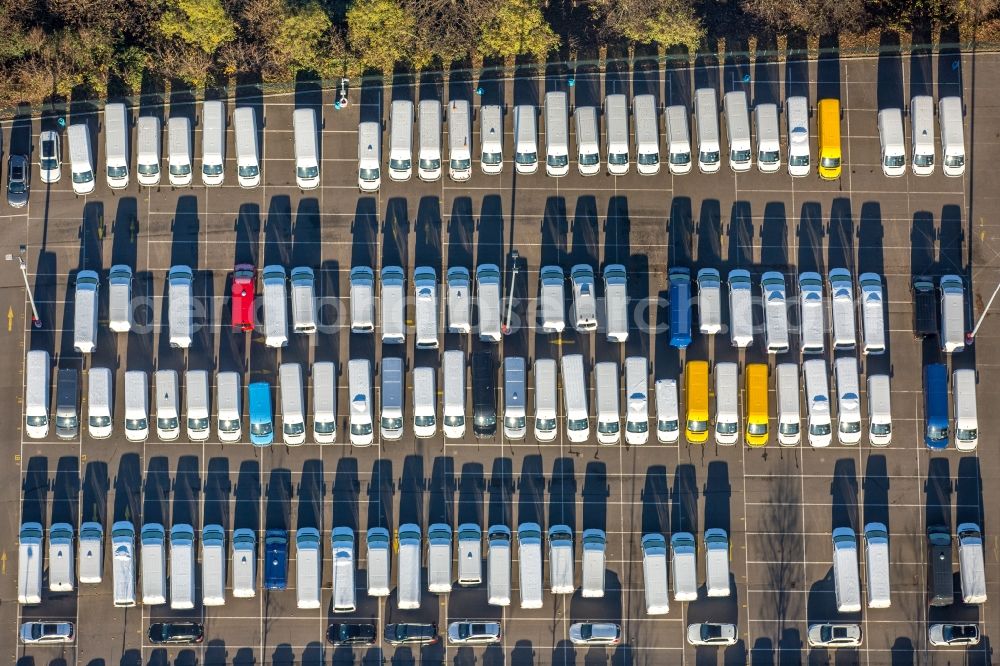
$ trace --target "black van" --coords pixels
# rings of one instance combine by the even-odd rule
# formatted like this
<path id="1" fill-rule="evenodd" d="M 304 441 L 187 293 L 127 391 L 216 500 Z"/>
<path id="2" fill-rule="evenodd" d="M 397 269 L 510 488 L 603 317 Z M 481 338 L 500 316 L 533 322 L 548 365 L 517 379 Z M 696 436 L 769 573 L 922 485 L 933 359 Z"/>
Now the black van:
<path id="1" fill-rule="evenodd" d="M 932 525 L 927 528 L 929 547 L 929 581 L 928 590 L 931 606 L 947 606 L 952 604 L 954 600 L 953 564 L 952 555 L 952 538 L 949 528 L 943 525 Z"/>
<path id="2" fill-rule="evenodd" d="M 78 371 L 74 368 L 62 368 L 57 372 L 56 436 L 62 440 L 76 439 L 79 434 L 79 400 Z"/>
<path id="3" fill-rule="evenodd" d="M 492 352 L 481 351 L 473 353 L 471 362 L 472 376 L 473 410 L 473 429 L 477 438 L 493 438 L 496 433 L 496 367 Z"/>
<path id="4" fill-rule="evenodd" d="M 938 334 L 938 305 L 936 295 L 937 294 L 934 279 L 928 276 L 914 276 L 911 285 L 913 308 L 913 332 L 915 339 L 920 339 Z"/>

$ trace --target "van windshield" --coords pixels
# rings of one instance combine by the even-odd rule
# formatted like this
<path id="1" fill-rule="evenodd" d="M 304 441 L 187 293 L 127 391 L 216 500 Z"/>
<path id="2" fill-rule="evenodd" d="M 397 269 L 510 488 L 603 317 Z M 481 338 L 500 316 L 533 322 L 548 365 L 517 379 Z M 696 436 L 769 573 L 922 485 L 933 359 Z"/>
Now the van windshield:
<path id="1" fill-rule="evenodd" d="M 537 418 L 535 421 L 535 428 L 540 431 L 545 432 L 553 431 L 556 427 L 556 419 L 547 419 Z"/>
<path id="2" fill-rule="evenodd" d="M 506 428 L 511 429 L 521 429 L 525 427 L 526 423 L 526 417 L 506 417 L 504 420 L 504 424 Z"/>
<path id="3" fill-rule="evenodd" d="M 123 166 L 107 166 L 107 173 L 108 177 L 114 179 L 119 179 L 124 178 L 128 175 L 127 167 Z"/>
<path id="4" fill-rule="evenodd" d="M 689 420 L 687 423 L 687 430 L 693 433 L 699 433 L 706 432 L 708 428 L 708 422 L 699 420 Z"/>
<path id="5" fill-rule="evenodd" d="M 372 434 L 373 430 L 373 425 L 369 422 L 364 423 L 351 423 L 351 435 L 364 436 Z"/>
<path id="6" fill-rule="evenodd" d="M 259 167 L 256 165 L 250 165 L 248 166 L 238 166 L 238 176 L 245 178 L 251 178 L 259 176 Z"/>
<path id="7" fill-rule="evenodd" d="M 419 168 L 425 170 L 438 170 L 441 166 L 441 159 L 419 159 Z"/>
<path id="8" fill-rule="evenodd" d="M 305 426 L 304 422 L 295 422 L 291 423 L 287 422 L 283 422 L 283 430 L 284 434 L 289 435 L 295 435 L 304 434 Z"/>
<path id="9" fill-rule="evenodd" d="M 714 164 L 720 161 L 720 151 L 716 150 L 717 151 L 703 151 L 699 153 L 699 161 L 704 164 Z"/>
<path id="10" fill-rule="evenodd" d="M 450 427 L 460 427 L 465 424 L 465 420 L 464 416 L 458 415 L 459 416 L 451 415 L 444 417 L 444 425 Z"/>
<path id="11" fill-rule="evenodd" d="M 88 170 L 83 172 L 72 172 L 72 178 L 73 182 L 78 184 L 91 182 L 94 178 L 93 172 Z"/>
<path id="12" fill-rule="evenodd" d="M 884 167 L 894 168 L 903 167 L 905 164 L 905 156 L 901 155 L 897 155 L 893 156 L 886 156 L 884 160 Z"/>
<path id="13" fill-rule="evenodd" d="M 207 418 L 189 418 L 187 421 L 187 426 L 191 431 L 199 432 L 207 430 L 209 426 L 209 419 Z"/>
<path id="14" fill-rule="evenodd" d="M 691 156 L 690 152 L 685 152 L 681 153 L 669 153 L 669 159 L 670 163 L 676 165 L 685 165 L 689 164 L 691 160 Z M 638 163 L 641 165 L 649 164 L 654 165 L 658 163 L 658 158 L 651 161 L 644 161 L 643 157 L 640 153 Z"/>
<path id="15" fill-rule="evenodd" d="M 757 436 L 764 435 L 768 434 L 768 428 L 767 424 L 753 423 L 749 423 L 747 430 L 748 434 Z"/>
<path id="16" fill-rule="evenodd" d="M 547 165 L 551 167 L 564 167 L 568 165 L 568 155 L 547 155 Z"/>
<path id="17" fill-rule="evenodd" d="M 267 422 L 251 423 L 251 431 L 252 435 L 263 436 L 269 435 L 274 431 L 270 421 L 265 421 Z"/>
<path id="18" fill-rule="evenodd" d="M 383 417 L 381 420 L 381 428 L 387 430 L 398 430 L 402 428 L 403 424 L 403 418 L 395 418 Z"/>
<path id="19" fill-rule="evenodd" d="M 826 423 L 820 424 L 810 425 L 809 431 L 811 435 L 820 436 L 825 436 L 831 434 L 831 424 Z"/>
<path id="20" fill-rule="evenodd" d="M 617 421 L 609 422 L 602 422 L 598 421 L 598 432 L 602 434 L 611 434 L 618 433 L 620 429 L 619 423 Z"/>
<path id="21" fill-rule="evenodd" d="M 913 162 L 914 166 L 921 167 L 928 167 L 933 166 L 934 160 L 934 154 L 914 154 L 913 158 Z"/>
<path id="22" fill-rule="evenodd" d="M 594 166 L 599 164 L 599 154 L 595 153 L 591 154 L 579 154 L 578 159 L 579 165 L 584 166 Z"/>
<path id="23" fill-rule="evenodd" d="M 148 424 L 146 419 L 126 419 L 125 424 L 126 430 L 141 431 L 147 429 Z"/>
<path id="24" fill-rule="evenodd" d="M 220 164 L 203 164 L 202 173 L 207 176 L 217 176 L 222 175 L 223 171 L 223 166 L 220 162 Z"/>
<path id="25" fill-rule="evenodd" d="M 224 420 L 220 419 L 218 423 L 218 428 L 220 431 L 230 433 L 238 431 L 240 427 L 240 421 L 237 419 L 226 419 Z"/>
<path id="26" fill-rule="evenodd" d="M 334 434 L 336 429 L 336 421 L 314 421 L 314 430 L 316 434 Z"/>
<path id="27" fill-rule="evenodd" d="M 830 169 L 836 168 L 840 166 L 840 161 L 841 161 L 839 157 L 822 157 L 821 161 L 821 165 L 823 168 Z"/>
<path id="28" fill-rule="evenodd" d="M 737 430 L 737 422 L 717 422 L 716 427 L 717 433 L 729 435 L 730 434 L 736 434 Z"/>
<path id="29" fill-rule="evenodd" d="M 877 436 L 888 436 L 891 432 L 891 424 L 885 423 L 872 423 L 870 429 L 871 434 Z"/>
<path id="30" fill-rule="evenodd" d="M 177 176 L 185 176 L 191 174 L 191 166 L 188 162 L 187 164 L 169 164 L 169 174 Z"/>
<path id="31" fill-rule="evenodd" d="M 796 155 L 792 154 L 794 155 L 789 155 L 789 166 L 798 167 L 809 167 L 810 159 L 808 155 Z"/>
<path id="32" fill-rule="evenodd" d="M 378 168 L 361 168 L 359 171 L 359 178 L 363 181 L 367 181 L 369 182 L 378 180 L 380 176 Z"/>
<path id="33" fill-rule="evenodd" d="M 527 165 L 531 165 L 537 162 L 537 152 L 516 152 L 515 155 L 515 162 L 518 164 Z"/>
<path id="34" fill-rule="evenodd" d="M 62 429 L 66 429 L 77 428 L 78 420 L 76 416 L 57 416 L 56 421 L 56 427 Z"/>
<path id="35" fill-rule="evenodd" d="M 501 164 L 502 160 L 502 154 L 498 152 L 494 153 L 487 153 L 483 152 L 481 158 L 482 163 L 488 165 L 497 165 Z"/>
<path id="36" fill-rule="evenodd" d="M 568 430 L 573 431 L 580 431 L 585 430 L 589 427 L 588 424 L 588 419 L 584 418 L 585 419 L 569 419 L 567 422 L 567 426 Z"/>
<path id="37" fill-rule="evenodd" d="M 730 156 L 732 161 L 737 163 L 748 162 L 751 156 L 751 151 L 748 149 L 744 150 L 732 150 Z"/>
<path id="38" fill-rule="evenodd" d="M 159 174 L 159 164 L 138 164 L 137 169 L 139 175 L 148 176 L 153 176 Z"/>
<path id="39" fill-rule="evenodd" d="M 390 169 L 398 171 L 407 171 L 411 169 L 411 159 L 394 159 L 390 158 L 389 163 Z"/>
<path id="40" fill-rule="evenodd" d="M 658 431 L 663 432 L 674 432 L 678 430 L 679 424 L 678 420 L 657 420 L 657 427 Z"/>
<path id="41" fill-rule="evenodd" d="M 471 168 L 471 159 L 450 159 L 450 167 L 457 171 L 462 171 L 467 170 Z"/>
<path id="42" fill-rule="evenodd" d="M 965 161 L 964 155 L 945 155 L 945 166 L 952 167 L 959 167 L 964 165 Z"/>
<path id="43" fill-rule="evenodd" d="M 436 420 L 434 415 L 418 415 L 414 417 L 414 423 L 415 427 L 431 427 L 435 425 Z"/>
<path id="44" fill-rule="evenodd" d="M 861 428 L 860 421 L 844 421 L 842 417 L 839 424 L 839 432 L 846 433 L 859 433 Z"/>
<path id="45" fill-rule="evenodd" d="M 791 423 L 779 422 L 779 433 L 783 435 L 797 435 L 800 430 L 800 426 L 798 422 Z"/>
<path id="46" fill-rule="evenodd" d="M 978 433 L 978 429 L 956 429 L 956 439 L 963 441 L 973 441 L 977 439 Z"/>
<path id="47" fill-rule="evenodd" d="M 779 160 L 779 151 L 763 151 L 759 153 L 758 158 L 759 162 L 766 164 L 776 164 Z"/>
<path id="48" fill-rule="evenodd" d="M 648 431 L 648 421 L 642 420 L 644 421 L 626 421 L 626 431 L 630 433 L 644 433 Z"/>
<path id="49" fill-rule="evenodd" d="M 111 423 L 111 416 L 89 416 L 89 422 L 90 426 L 95 428 L 102 427 L 108 427 Z"/>
<path id="50" fill-rule="evenodd" d="M 313 179 L 319 176 L 319 166 L 311 166 L 309 167 L 297 167 L 296 173 L 299 178 L 306 179 Z"/>
<path id="51" fill-rule="evenodd" d="M 157 418 L 157 427 L 163 430 L 172 430 L 178 428 L 178 420 L 175 416 L 171 418 Z"/>

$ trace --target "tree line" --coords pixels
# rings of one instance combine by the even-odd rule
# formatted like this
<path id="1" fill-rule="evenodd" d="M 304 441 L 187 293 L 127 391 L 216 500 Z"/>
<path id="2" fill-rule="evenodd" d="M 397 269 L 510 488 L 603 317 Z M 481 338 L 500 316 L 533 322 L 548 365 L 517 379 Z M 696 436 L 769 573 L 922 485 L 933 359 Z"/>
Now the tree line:
<path id="1" fill-rule="evenodd" d="M 100 98 L 109 94 L 140 94 L 148 81 L 174 81 L 194 87 L 225 84 L 246 76 L 266 82 L 286 82 L 305 72 L 323 80 L 375 70 L 390 73 L 397 68 L 442 68 L 489 59 L 506 62 L 521 56 L 541 61 L 556 56 L 570 58 L 605 47 L 623 50 L 640 44 L 661 51 L 679 48 L 693 54 L 717 37 L 788 34 L 825 35 L 884 30 L 907 32 L 928 26 L 977 23 L 997 17 L 1000 0 L 0 0 L 0 108 L 75 98 Z"/>

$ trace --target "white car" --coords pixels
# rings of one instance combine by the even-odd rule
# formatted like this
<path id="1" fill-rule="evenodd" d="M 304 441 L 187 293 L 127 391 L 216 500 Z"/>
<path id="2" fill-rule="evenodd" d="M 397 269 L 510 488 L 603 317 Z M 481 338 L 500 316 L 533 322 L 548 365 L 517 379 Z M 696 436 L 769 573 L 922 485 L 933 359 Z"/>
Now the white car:
<path id="1" fill-rule="evenodd" d="M 23 643 L 28 644 L 71 643 L 74 639 L 74 627 L 72 623 L 66 622 L 53 623 L 49 622 L 26 622 L 21 625 L 20 638 Z"/>
<path id="2" fill-rule="evenodd" d="M 862 632 L 859 624 L 818 624 L 810 625 L 808 629 L 808 642 L 811 647 L 859 647 L 862 643 Z"/>
<path id="3" fill-rule="evenodd" d="M 61 151 L 60 136 L 58 132 L 50 130 L 42 131 L 39 137 L 40 152 L 39 165 L 41 182 L 46 184 L 59 182 L 61 175 Z"/>
<path id="4" fill-rule="evenodd" d="M 575 623 L 570 626 L 569 637 L 572 643 L 578 645 L 619 645 L 621 637 L 621 627 L 613 623 Z"/>
<path id="5" fill-rule="evenodd" d="M 737 642 L 737 633 L 735 624 L 723 623 L 702 623 L 688 625 L 687 632 L 687 640 L 689 644 L 699 646 L 731 646 Z"/>
<path id="6" fill-rule="evenodd" d="M 931 645 L 951 647 L 956 646 L 977 645 L 980 641 L 980 634 L 977 624 L 943 624 L 939 623 L 930 625 L 928 632 L 928 639 Z"/>
<path id="7" fill-rule="evenodd" d="M 594 269 L 590 266 L 585 264 L 573 265 L 571 272 L 571 277 L 573 293 L 574 323 L 575 330 L 582 333 L 597 330 L 597 318 Z"/>
<path id="8" fill-rule="evenodd" d="M 492 644 L 501 642 L 501 624 L 496 622 L 480 622 L 462 621 L 449 623 L 448 632 L 448 642 L 452 644 Z"/>

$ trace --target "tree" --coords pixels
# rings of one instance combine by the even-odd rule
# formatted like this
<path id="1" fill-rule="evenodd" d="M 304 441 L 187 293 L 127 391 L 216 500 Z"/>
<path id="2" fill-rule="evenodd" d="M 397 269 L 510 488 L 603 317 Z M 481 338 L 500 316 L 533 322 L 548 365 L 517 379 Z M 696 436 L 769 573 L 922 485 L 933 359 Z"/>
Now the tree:
<path id="1" fill-rule="evenodd" d="M 417 34 L 417 50 L 439 58 L 443 64 L 447 65 L 467 57 L 473 50 L 477 39 L 479 26 L 493 16 L 493 0 L 404 0 L 406 8 L 413 16 L 420 29 Z"/>
<path id="2" fill-rule="evenodd" d="M 348 41 L 362 66 L 376 69 L 389 74 L 397 62 L 410 61 L 419 66 L 429 60 L 429 56 L 415 57 L 415 47 L 416 21 L 413 15 L 395 0 L 356 0 L 347 11 Z"/>
<path id="3" fill-rule="evenodd" d="M 520 55 L 531 55 L 540 60 L 545 58 L 549 52 L 557 48 L 560 42 L 559 38 L 545 19 L 540 4 L 535 0 L 498 0 L 493 13 L 481 26 L 478 41 L 479 49 L 482 54 L 510 58 Z"/>
<path id="4" fill-rule="evenodd" d="M 777 32 L 795 30 L 817 35 L 827 35 L 842 32 L 861 32 L 867 27 L 867 15 L 865 0 L 744 0 L 744 11 L 757 18 L 768 27 Z"/>
<path id="5" fill-rule="evenodd" d="M 679 45 L 687 46 L 690 52 L 696 51 L 705 33 L 701 20 L 690 0 L 599 0 L 592 6 L 609 39 L 623 38 L 640 43 L 655 43 L 666 48 Z"/>
<path id="6" fill-rule="evenodd" d="M 222 45 L 235 39 L 236 35 L 236 27 L 219 0 L 170 0 L 166 10 L 159 20 L 159 30 L 167 38 L 178 38 L 187 44 L 198 48 L 206 54 L 212 54 Z"/>
<path id="7" fill-rule="evenodd" d="M 310 0 L 307 4 L 288 9 L 281 18 L 272 46 L 274 51 L 274 59 L 279 69 L 291 77 L 296 71 L 307 70 L 322 72 L 329 69 L 329 56 L 325 48 L 326 37 L 332 26 L 332 21 L 317 0 Z"/>

